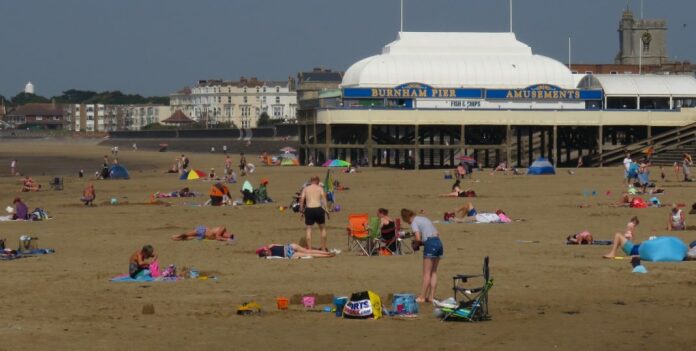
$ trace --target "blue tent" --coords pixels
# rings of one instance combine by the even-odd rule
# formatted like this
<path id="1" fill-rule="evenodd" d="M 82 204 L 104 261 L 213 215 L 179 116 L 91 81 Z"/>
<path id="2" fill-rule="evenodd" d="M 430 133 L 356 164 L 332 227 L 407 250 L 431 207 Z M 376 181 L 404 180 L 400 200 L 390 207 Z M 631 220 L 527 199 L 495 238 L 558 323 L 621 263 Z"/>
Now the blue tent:
<path id="1" fill-rule="evenodd" d="M 124 166 L 120 165 L 114 165 L 110 167 L 109 172 L 109 178 L 112 179 L 129 179 L 129 174 L 127 170 Z"/>
<path id="2" fill-rule="evenodd" d="M 540 157 L 532 163 L 532 165 L 528 168 L 527 173 L 529 175 L 538 175 L 555 174 L 555 170 L 552 164 L 546 158 Z"/>

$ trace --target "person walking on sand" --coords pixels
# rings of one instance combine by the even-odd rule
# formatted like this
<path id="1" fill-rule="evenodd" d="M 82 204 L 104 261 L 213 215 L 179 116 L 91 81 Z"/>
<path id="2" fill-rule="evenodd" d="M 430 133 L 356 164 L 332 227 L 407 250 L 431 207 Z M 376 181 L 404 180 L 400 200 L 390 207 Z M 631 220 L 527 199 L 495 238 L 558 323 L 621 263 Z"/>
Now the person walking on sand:
<path id="1" fill-rule="evenodd" d="M 15 176 L 16 174 L 16 166 L 17 162 L 14 158 L 11 162 L 10 166 L 11 176 Z"/>
<path id="2" fill-rule="evenodd" d="M 414 249 L 418 249 L 420 245 L 424 245 L 423 258 L 423 274 L 421 294 L 416 299 L 417 303 L 432 302 L 435 298 L 435 294 L 437 286 L 437 271 L 440 260 L 444 252 L 442 243 L 437 230 L 429 219 L 423 216 L 417 216 L 411 209 L 401 209 L 401 217 L 403 221 L 411 225 L 411 229 L 415 236 L 414 242 Z"/>
<path id="3" fill-rule="evenodd" d="M 322 186 L 319 185 L 319 176 L 313 176 L 310 181 L 310 184 L 303 188 L 299 200 L 301 213 L 304 218 L 306 227 L 306 249 L 312 249 L 311 241 L 312 231 L 312 225 L 317 224 L 319 228 L 321 237 L 321 250 L 328 251 L 327 242 L 327 236 L 325 226 L 325 217 L 327 212 L 324 207 L 327 203 L 327 196 Z"/>

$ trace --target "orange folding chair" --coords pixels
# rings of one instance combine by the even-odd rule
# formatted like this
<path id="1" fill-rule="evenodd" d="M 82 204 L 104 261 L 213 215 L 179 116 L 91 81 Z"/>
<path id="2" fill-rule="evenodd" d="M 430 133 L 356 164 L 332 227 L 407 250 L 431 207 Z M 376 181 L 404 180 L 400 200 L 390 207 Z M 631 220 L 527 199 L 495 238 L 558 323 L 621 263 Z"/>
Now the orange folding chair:
<path id="1" fill-rule="evenodd" d="M 348 228 L 348 250 L 361 252 L 369 256 L 372 252 L 372 241 L 373 239 L 368 228 L 369 216 L 366 212 L 362 214 L 352 214 L 348 216 L 349 225 Z"/>

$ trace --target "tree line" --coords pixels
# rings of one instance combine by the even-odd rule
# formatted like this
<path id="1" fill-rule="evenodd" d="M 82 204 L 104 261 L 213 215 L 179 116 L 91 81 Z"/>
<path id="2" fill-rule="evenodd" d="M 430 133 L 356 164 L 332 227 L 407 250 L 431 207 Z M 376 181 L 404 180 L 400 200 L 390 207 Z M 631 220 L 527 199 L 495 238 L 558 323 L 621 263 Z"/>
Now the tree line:
<path id="1" fill-rule="evenodd" d="M 92 104 L 125 105 L 136 104 L 146 104 L 169 105 L 169 97 L 144 97 L 138 94 L 125 94 L 120 91 L 110 91 L 98 92 L 83 90 L 70 89 L 65 91 L 61 95 L 48 98 L 38 95 L 21 92 L 9 99 L 6 98 L 0 94 L 0 102 L 10 106 L 18 106 L 30 103 L 49 103 L 53 101 L 60 104 L 81 104 L 79 103 Z"/>

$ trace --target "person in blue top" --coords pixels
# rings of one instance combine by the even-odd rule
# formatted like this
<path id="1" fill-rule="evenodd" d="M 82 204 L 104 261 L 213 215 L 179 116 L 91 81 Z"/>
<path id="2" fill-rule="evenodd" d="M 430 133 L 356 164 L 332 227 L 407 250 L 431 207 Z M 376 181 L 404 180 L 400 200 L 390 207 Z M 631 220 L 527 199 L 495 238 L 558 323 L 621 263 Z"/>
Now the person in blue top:
<path id="1" fill-rule="evenodd" d="M 430 302 L 434 301 L 437 284 L 437 271 L 440 260 L 444 252 L 442 243 L 437 230 L 429 219 L 423 216 L 417 216 L 411 209 L 401 209 L 401 217 L 403 221 L 410 224 L 412 232 L 415 236 L 414 243 L 414 250 L 419 249 L 420 245 L 424 245 L 423 258 L 423 274 L 421 294 L 417 297 L 416 301 L 420 303 L 426 302 Z"/>

